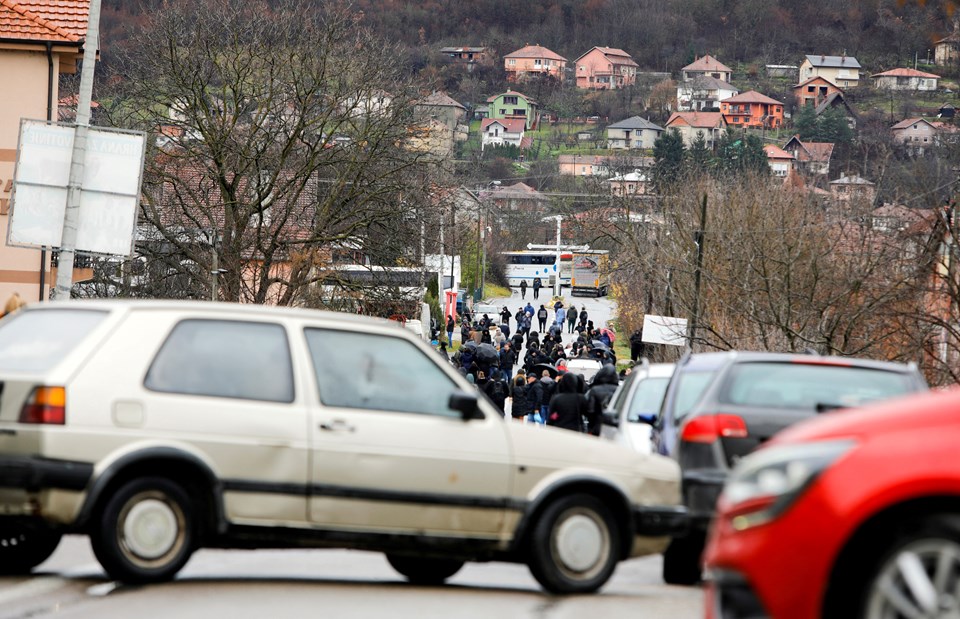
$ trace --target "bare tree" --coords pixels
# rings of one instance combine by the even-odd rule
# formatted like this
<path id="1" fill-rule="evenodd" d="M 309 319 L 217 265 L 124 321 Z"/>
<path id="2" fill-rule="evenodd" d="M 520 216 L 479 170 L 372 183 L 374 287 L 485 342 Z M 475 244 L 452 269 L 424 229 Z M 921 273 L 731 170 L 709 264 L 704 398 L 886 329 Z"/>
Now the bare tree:
<path id="1" fill-rule="evenodd" d="M 301 302 L 304 291 L 323 278 L 333 250 L 343 243 L 372 254 L 376 247 L 386 261 L 399 259 L 404 230 L 416 234 L 414 219 L 428 217 L 427 180 L 436 162 L 409 144 L 418 130 L 412 114 L 417 91 L 400 66 L 395 48 L 365 30 L 358 16 L 329 5 L 320 8 L 299 0 L 206 0 L 168 4 L 135 33 L 112 92 L 111 121 L 120 126 L 143 128 L 153 136 L 145 170 L 141 221 L 144 237 L 136 246 L 149 263 L 163 263 L 163 270 L 179 277 L 175 296 L 206 296 L 218 280 L 221 299 L 290 304 Z"/>
<path id="2" fill-rule="evenodd" d="M 823 353 L 907 359 L 913 354 L 889 318 L 898 306 L 915 296 L 914 275 L 900 240 L 878 233 L 869 226 L 869 205 L 847 203 L 830 212 L 808 192 L 790 191 L 762 177 L 746 177 L 731 181 L 692 181 L 682 184 L 680 190 L 660 200 L 662 224 L 643 236 L 621 231 L 623 255 L 618 262 L 637 264 L 635 280 L 623 282 L 634 289 L 635 312 L 637 297 L 656 312 L 688 318 L 699 312 L 698 328 L 692 343 L 699 349 L 816 350 Z M 696 288 L 697 238 L 703 238 L 702 285 Z M 700 209 L 705 198 L 707 219 L 702 223 Z"/>

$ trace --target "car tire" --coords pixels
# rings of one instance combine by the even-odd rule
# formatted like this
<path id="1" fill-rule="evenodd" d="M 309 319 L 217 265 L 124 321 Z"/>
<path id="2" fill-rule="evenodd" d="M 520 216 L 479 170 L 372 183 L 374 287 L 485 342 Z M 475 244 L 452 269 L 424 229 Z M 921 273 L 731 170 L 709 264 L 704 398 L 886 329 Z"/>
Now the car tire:
<path id="1" fill-rule="evenodd" d="M 0 575 L 20 575 L 29 573 L 31 569 L 42 563 L 54 553 L 62 537 L 61 533 L 48 527 L 44 523 L 15 518 L 1 518 L 0 523 Z"/>
<path id="2" fill-rule="evenodd" d="M 861 611 L 856 616 L 866 619 L 876 619 L 894 616 L 906 616 L 904 608 L 915 608 L 917 616 L 957 616 L 960 612 L 960 602 L 955 589 L 960 576 L 960 517 L 937 515 L 908 524 L 896 533 L 893 542 L 888 545 L 862 588 Z"/>
<path id="3" fill-rule="evenodd" d="M 686 536 L 673 538 L 663 554 L 662 576 L 665 583 L 673 585 L 694 585 L 701 581 L 702 573 L 701 557 L 705 546 L 705 538 L 702 533 L 692 532 Z"/>
<path id="4" fill-rule="evenodd" d="M 389 563 L 395 570 L 406 578 L 410 583 L 420 585 L 440 585 L 459 571 L 463 566 L 465 562 L 449 559 L 431 558 L 388 553 L 386 557 Z"/>
<path id="5" fill-rule="evenodd" d="M 133 480 L 120 487 L 105 503 L 97 523 L 91 532 L 91 541 L 96 557 L 112 579 L 135 584 L 169 581 L 185 564 L 192 554 L 196 537 L 196 523 L 190 507 L 190 498 L 181 486 L 165 478 L 150 477 Z"/>
<path id="6" fill-rule="evenodd" d="M 528 565 L 532 574 L 545 590 L 559 594 L 589 593 L 597 590 L 609 580 L 619 560 L 621 539 L 619 529 L 610 510 L 596 497 L 584 494 L 575 494 L 558 499 L 547 506 L 534 525 L 530 538 Z"/>

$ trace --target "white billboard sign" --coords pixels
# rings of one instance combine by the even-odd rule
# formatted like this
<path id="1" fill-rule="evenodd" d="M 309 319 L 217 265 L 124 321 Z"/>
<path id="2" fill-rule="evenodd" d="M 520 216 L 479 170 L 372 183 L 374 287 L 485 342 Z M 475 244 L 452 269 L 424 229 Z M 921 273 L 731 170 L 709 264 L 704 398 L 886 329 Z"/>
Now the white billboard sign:
<path id="1" fill-rule="evenodd" d="M 146 143 L 145 133 L 89 127 L 81 192 L 76 252 L 128 256 L 132 254 Z M 21 121 L 21 128 L 11 205 L 7 244 L 13 246 L 58 248 L 61 242 L 75 132 L 75 126 L 26 119 Z"/>
<path id="2" fill-rule="evenodd" d="M 688 343 L 686 337 L 687 329 L 687 319 L 663 316 L 645 315 L 643 325 L 642 340 L 647 343 L 663 344 L 677 346 L 684 346 Z"/>

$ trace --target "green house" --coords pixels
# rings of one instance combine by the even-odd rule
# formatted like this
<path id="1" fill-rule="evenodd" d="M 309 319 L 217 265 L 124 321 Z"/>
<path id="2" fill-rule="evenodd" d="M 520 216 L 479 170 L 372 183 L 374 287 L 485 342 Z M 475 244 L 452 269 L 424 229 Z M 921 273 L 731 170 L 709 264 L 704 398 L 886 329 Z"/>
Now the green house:
<path id="1" fill-rule="evenodd" d="M 491 97 L 487 100 L 489 109 L 489 118 L 500 119 L 512 119 L 521 118 L 525 120 L 525 129 L 530 130 L 535 128 L 538 123 L 539 113 L 538 104 L 532 99 L 518 92 L 509 89 L 504 93 Z"/>

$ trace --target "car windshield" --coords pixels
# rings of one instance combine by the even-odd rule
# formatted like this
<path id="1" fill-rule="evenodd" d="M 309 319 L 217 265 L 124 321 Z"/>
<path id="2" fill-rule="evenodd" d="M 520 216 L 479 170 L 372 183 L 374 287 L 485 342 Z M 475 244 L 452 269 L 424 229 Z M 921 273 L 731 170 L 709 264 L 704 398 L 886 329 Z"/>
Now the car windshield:
<path id="1" fill-rule="evenodd" d="M 45 309 L 41 311 L 21 311 L 0 322 L 0 371 L 35 372 L 48 370 L 61 360 L 95 329 L 109 315 L 104 311 L 72 309 Z"/>
<path id="2" fill-rule="evenodd" d="M 640 415 L 655 415 L 659 410 L 669 381 L 669 377 L 649 377 L 640 381 L 633 393 L 626 421 L 633 422 L 640 422 Z"/>
<path id="3" fill-rule="evenodd" d="M 828 409 L 853 407 L 915 391 L 915 384 L 909 374 L 870 368 L 827 364 L 753 362 L 738 364 L 732 368 L 717 398 L 723 404 L 791 409 L 822 412 Z"/>
<path id="4" fill-rule="evenodd" d="M 675 419 L 680 419 L 685 416 L 698 401 L 716 374 L 716 370 L 692 371 L 682 372 L 678 377 L 678 381 L 674 397 L 672 414 Z"/>

